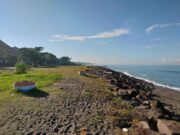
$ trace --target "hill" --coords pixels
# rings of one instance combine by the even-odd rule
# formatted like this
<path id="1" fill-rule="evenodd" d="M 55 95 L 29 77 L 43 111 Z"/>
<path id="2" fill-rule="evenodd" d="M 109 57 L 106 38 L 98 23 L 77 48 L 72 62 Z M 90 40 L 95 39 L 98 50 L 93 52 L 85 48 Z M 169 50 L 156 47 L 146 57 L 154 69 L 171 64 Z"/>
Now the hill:
<path id="1" fill-rule="evenodd" d="M 16 54 L 16 49 L 15 49 L 11 47 L 1 40 L 0 41 L 0 55 L 2 53 L 10 55 L 16 55 L 17 53 Z"/>
<path id="2" fill-rule="evenodd" d="M 1 40 L 0 41 L 0 66 L 11 66 L 15 64 L 16 62 L 17 53 L 16 49 L 11 47 Z"/>

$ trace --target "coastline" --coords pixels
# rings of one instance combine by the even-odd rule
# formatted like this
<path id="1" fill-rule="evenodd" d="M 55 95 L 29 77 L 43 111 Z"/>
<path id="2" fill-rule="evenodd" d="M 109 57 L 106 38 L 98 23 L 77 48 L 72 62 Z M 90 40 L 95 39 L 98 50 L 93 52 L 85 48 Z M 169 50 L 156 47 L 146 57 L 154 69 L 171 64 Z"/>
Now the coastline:
<path id="1" fill-rule="evenodd" d="M 152 80 L 144 79 L 146 78 L 139 77 L 132 75 L 131 74 L 127 72 L 123 72 L 117 71 L 118 72 L 126 74 L 128 76 L 132 77 L 136 79 L 140 79 L 149 83 L 151 83 L 158 87 L 158 86 L 161 87 L 171 90 L 179 91 L 180 93 L 180 88 L 176 87 L 163 84 L 156 82 Z"/>
<path id="2" fill-rule="evenodd" d="M 151 83 L 155 86 L 155 89 L 153 91 L 154 97 L 156 100 L 160 100 L 163 103 L 170 105 L 177 114 L 180 114 L 180 88 L 170 86 L 158 83 L 157 83 L 154 81 L 153 81 L 139 77 L 134 76 L 126 72 L 122 72 L 116 71 L 118 72 L 126 75 L 133 78 L 138 79 L 139 79 L 146 82 Z"/>
<path id="3" fill-rule="evenodd" d="M 139 79 L 146 82 L 151 83 L 154 85 L 155 85 L 155 89 L 153 90 L 154 96 L 155 94 L 154 98 L 161 101 L 163 103 L 170 105 L 177 114 L 180 114 L 180 88 L 174 87 L 173 87 L 166 85 L 158 83 L 157 83 L 154 81 L 153 81 L 139 77 L 134 76 L 126 72 L 122 72 L 116 71 L 118 72 L 126 75 L 133 78 L 138 79 Z"/>
<path id="4" fill-rule="evenodd" d="M 95 69 L 93 72 L 100 77 L 100 76 L 104 78 L 106 80 L 110 82 L 117 87 L 118 84 L 119 86 L 119 82 L 116 82 L 119 78 L 120 83 L 121 83 L 124 85 L 131 85 L 131 83 L 139 83 L 140 84 L 139 88 L 136 89 L 142 89 L 146 91 L 146 90 L 151 92 L 151 98 L 160 102 L 169 109 L 176 115 L 179 117 L 180 115 L 180 91 L 167 87 L 157 85 L 150 81 L 142 78 L 135 77 L 125 73 L 113 70 L 108 67 L 98 66 L 91 66 Z M 126 86 L 128 87 L 131 89 L 136 87 L 137 86 Z M 103 74 L 99 73 L 98 69 Z M 180 118 L 178 118 L 178 121 L 180 121 Z M 131 82 L 129 84 L 126 82 Z M 97 70 L 97 73 L 94 72 L 96 72 Z M 118 77 L 121 76 L 120 78 Z M 113 82 L 114 80 L 115 82 Z"/>
<path id="5" fill-rule="evenodd" d="M 112 68 L 114 67 L 108 66 L 102 66 L 113 70 L 114 70 L 114 71 L 126 74 L 128 76 L 138 79 L 140 79 L 147 82 L 152 83 L 157 86 L 158 86 L 169 89 L 173 90 L 178 91 L 180 92 L 180 87 L 178 87 L 166 84 L 161 83 L 153 80 L 144 78 L 139 76 L 136 76 L 126 71 L 125 72 L 123 71 L 119 71 L 115 69 Z"/>

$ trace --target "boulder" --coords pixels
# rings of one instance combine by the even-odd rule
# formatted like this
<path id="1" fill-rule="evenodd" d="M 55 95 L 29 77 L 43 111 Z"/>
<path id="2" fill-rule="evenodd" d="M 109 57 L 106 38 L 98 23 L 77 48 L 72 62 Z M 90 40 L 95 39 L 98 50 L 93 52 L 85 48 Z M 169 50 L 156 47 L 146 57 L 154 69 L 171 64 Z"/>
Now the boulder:
<path id="1" fill-rule="evenodd" d="M 138 95 L 138 91 L 135 89 L 130 89 L 129 88 L 128 93 L 131 97 L 134 97 Z"/>
<path id="2" fill-rule="evenodd" d="M 135 107 L 139 110 L 145 110 L 150 109 L 150 106 L 146 105 L 141 105 L 137 107 Z"/>
<path id="3" fill-rule="evenodd" d="M 164 106 L 164 112 L 168 114 L 173 114 L 173 110 L 168 106 Z"/>
<path id="4" fill-rule="evenodd" d="M 151 91 L 147 91 L 146 94 L 147 98 L 148 97 L 152 96 L 152 92 Z"/>
<path id="5" fill-rule="evenodd" d="M 132 100 L 131 99 L 130 104 L 133 106 L 139 106 L 140 104 L 138 101 Z"/>
<path id="6" fill-rule="evenodd" d="M 113 90 L 111 91 L 118 91 L 119 88 L 118 87 L 114 85 L 111 89 Z"/>
<path id="7" fill-rule="evenodd" d="M 108 74 L 111 75 L 113 73 L 109 71 L 103 71 L 104 74 Z"/>
<path id="8" fill-rule="evenodd" d="M 143 121 L 142 121 L 138 123 L 137 126 L 145 129 L 150 129 L 150 127 L 148 123 L 149 122 Z"/>
<path id="9" fill-rule="evenodd" d="M 172 120 L 158 119 L 157 122 L 157 127 L 160 133 L 167 135 L 180 135 L 180 122 L 179 122 Z"/>
<path id="10" fill-rule="evenodd" d="M 155 131 L 148 129 L 146 129 L 141 127 L 137 127 L 135 128 L 131 128 L 128 134 L 129 135 L 163 135 Z"/>
<path id="11" fill-rule="evenodd" d="M 128 95 L 128 94 L 127 90 L 119 89 L 118 92 L 118 94 L 116 95 L 120 96 L 124 96 Z"/>
<path id="12" fill-rule="evenodd" d="M 153 99 L 150 103 L 151 108 L 156 109 L 158 104 L 158 101 L 154 100 Z"/>
<path id="13" fill-rule="evenodd" d="M 115 79 L 111 79 L 111 81 L 109 81 L 113 84 L 119 82 Z"/>
<path id="14" fill-rule="evenodd" d="M 147 113 L 146 114 L 146 115 L 148 119 L 152 119 L 153 118 L 156 122 L 157 119 L 163 115 L 161 110 L 159 109 L 149 109 Z"/>
<path id="15" fill-rule="evenodd" d="M 142 104 L 146 105 L 150 105 L 150 102 L 147 100 L 146 100 L 142 102 L 144 103 Z"/>
<path id="16" fill-rule="evenodd" d="M 122 84 L 121 88 L 126 90 L 130 88 L 127 84 Z"/>

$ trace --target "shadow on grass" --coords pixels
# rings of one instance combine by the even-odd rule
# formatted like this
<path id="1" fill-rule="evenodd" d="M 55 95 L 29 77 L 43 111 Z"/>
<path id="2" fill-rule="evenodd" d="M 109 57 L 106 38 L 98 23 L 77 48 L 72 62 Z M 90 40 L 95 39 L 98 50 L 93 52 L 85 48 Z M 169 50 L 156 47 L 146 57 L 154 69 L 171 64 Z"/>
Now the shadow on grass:
<path id="1" fill-rule="evenodd" d="M 49 96 L 49 94 L 48 93 L 41 90 L 37 88 L 35 88 L 29 92 L 23 92 L 24 95 L 31 97 L 40 98 Z"/>

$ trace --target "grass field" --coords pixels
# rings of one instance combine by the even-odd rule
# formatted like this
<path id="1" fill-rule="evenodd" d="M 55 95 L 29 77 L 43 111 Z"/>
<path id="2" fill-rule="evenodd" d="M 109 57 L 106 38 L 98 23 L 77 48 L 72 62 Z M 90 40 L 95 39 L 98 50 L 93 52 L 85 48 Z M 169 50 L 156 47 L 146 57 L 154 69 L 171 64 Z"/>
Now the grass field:
<path id="1" fill-rule="evenodd" d="M 48 88 L 47 86 L 51 85 L 54 82 L 61 79 L 71 77 L 76 77 L 78 76 L 77 73 L 79 70 L 87 68 L 84 66 L 76 66 L 78 67 L 70 66 L 61 66 L 63 67 L 49 68 L 33 68 L 25 74 L 16 74 L 15 75 L 14 70 L 5 70 L 7 69 L 0 70 L 0 102 L 3 100 L 12 100 L 10 99 L 15 98 L 24 96 L 26 96 L 22 94 L 17 92 L 14 88 L 13 84 L 18 81 L 22 81 L 26 80 L 28 81 L 32 81 L 36 82 L 37 89 L 45 89 L 46 92 L 51 92 Z M 12 96 L 13 94 L 13 97 Z"/>

